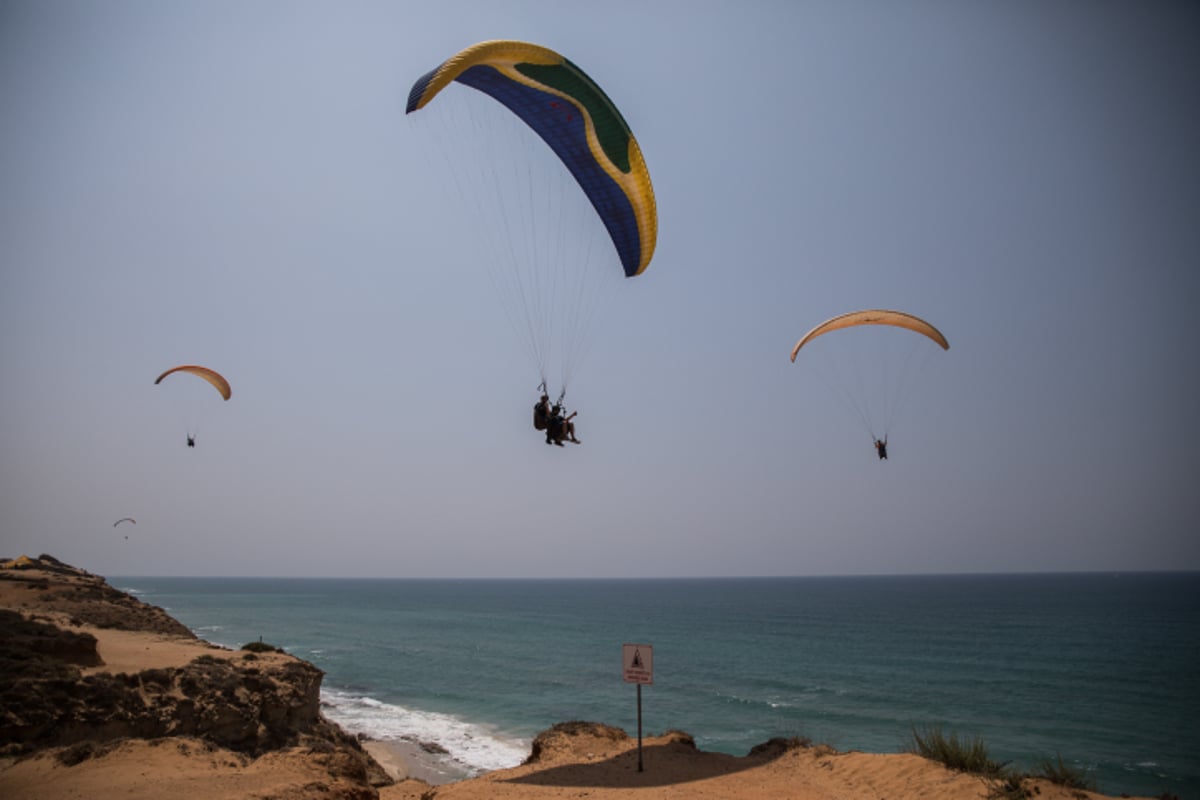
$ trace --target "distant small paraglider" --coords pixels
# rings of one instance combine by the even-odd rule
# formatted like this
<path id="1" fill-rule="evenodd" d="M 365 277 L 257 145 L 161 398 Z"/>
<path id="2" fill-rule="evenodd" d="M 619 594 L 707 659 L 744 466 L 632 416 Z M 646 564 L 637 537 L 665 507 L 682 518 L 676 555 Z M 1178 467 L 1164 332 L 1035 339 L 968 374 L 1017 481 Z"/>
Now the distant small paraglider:
<path id="1" fill-rule="evenodd" d="M 136 525 L 136 520 L 132 518 L 126 517 L 127 518 L 122 518 L 116 521 L 113 525 L 113 527 L 117 527 L 119 525 L 124 522 L 128 522 Z"/>
<path id="2" fill-rule="evenodd" d="M 232 393 L 230 384 L 221 374 L 209 368 L 196 365 L 180 365 L 167 370 L 157 377 L 154 383 L 158 385 L 167 377 L 176 373 L 189 373 L 201 378 L 213 386 L 225 401 L 229 400 Z M 187 447 L 195 448 L 196 435 L 194 430 L 189 429 L 186 434 Z"/>

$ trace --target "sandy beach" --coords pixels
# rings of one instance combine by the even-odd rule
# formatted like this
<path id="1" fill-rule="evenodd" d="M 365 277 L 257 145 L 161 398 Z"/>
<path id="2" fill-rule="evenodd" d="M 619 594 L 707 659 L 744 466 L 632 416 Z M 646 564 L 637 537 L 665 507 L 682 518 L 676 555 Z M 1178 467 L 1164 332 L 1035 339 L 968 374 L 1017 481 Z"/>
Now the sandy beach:
<path id="1" fill-rule="evenodd" d="M 116 799 L 339 798 L 398 800 L 474 800 L 596 798 L 720 798 L 730 800 L 873 798 L 892 800 L 945 800 L 998 797 L 996 784 L 914 755 L 844 752 L 798 740 L 770 740 L 742 757 L 698 750 L 688 733 L 672 731 L 645 738 L 638 770 L 638 741 L 621 730 L 596 722 L 562 723 L 539 734 L 524 765 L 447 783 L 415 742 L 359 742 L 320 716 L 319 701 L 320 670 L 285 653 L 232 651 L 201 641 L 161 611 L 108 587 L 103 579 L 52 560 L 10 560 L 0 572 L 0 617 L 6 658 L 0 688 L 0 796 L 32 800 L 70 798 Z M 1045 800 L 1104 800 L 1105 795 L 1059 786 L 1042 779 L 1027 779 L 1022 786 L 1027 795 Z"/>
<path id="2" fill-rule="evenodd" d="M 364 740 L 361 745 L 369 753 L 391 778 L 397 781 L 412 779 L 435 786 L 455 782 L 465 777 L 461 772 L 453 771 L 440 763 L 423 750 L 419 743 L 403 740 L 390 740 L 386 741 Z"/>

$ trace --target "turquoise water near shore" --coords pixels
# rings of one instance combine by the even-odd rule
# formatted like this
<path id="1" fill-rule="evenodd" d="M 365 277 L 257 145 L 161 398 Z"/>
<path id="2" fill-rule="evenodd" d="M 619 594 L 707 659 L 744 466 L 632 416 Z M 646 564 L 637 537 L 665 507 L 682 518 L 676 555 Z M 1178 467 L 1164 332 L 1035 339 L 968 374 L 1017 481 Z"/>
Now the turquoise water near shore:
<path id="1" fill-rule="evenodd" d="M 1037 758 L 1060 755 L 1068 764 L 1087 771 L 1103 792 L 1200 799 L 1200 573 L 627 580 L 392 580 L 113 577 L 109 582 L 165 609 L 208 641 L 234 647 L 262 638 L 324 669 L 324 712 L 352 732 L 437 743 L 448 750 L 447 769 L 465 774 L 516 765 L 528 754 L 532 736 L 556 722 L 578 719 L 606 722 L 636 733 L 636 689 L 621 680 L 621 644 L 634 641 L 653 645 L 654 684 L 643 689 L 643 725 L 648 734 L 675 728 L 690 732 L 702 749 L 741 754 L 772 736 L 805 736 L 841 749 L 891 753 L 904 749 L 914 726 L 939 725 L 946 731 L 984 739 L 993 758 L 1029 767 Z"/>

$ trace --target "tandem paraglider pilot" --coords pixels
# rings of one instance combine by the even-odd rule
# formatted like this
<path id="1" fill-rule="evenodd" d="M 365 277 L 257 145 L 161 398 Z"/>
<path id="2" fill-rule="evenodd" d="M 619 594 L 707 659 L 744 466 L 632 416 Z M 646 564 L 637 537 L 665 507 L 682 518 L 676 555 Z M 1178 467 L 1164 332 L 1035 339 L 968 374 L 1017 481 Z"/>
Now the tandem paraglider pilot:
<path id="1" fill-rule="evenodd" d="M 886 437 L 882 440 L 876 439 L 874 443 L 880 460 L 887 460 L 887 438 Z"/>
<path id="2" fill-rule="evenodd" d="M 578 412 L 573 412 L 568 416 L 564 417 L 562 403 L 555 403 L 552 407 L 547 394 L 542 394 L 539 401 L 534 407 L 533 423 L 536 430 L 544 430 L 546 434 L 546 444 L 555 444 L 559 446 L 565 446 L 563 440 L 565 439 L 574 443 L 582 443 L 575 437 L 575 427 L 572 420 Z"/>

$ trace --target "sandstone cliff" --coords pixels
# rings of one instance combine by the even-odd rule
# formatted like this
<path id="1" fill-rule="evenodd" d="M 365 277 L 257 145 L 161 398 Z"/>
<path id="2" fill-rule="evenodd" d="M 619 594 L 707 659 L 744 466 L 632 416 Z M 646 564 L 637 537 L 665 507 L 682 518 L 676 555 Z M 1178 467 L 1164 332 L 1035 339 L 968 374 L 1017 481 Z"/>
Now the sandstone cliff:
<path id="1" fill-rule="evenodd" d="M 246 767 L 264 757 L 290 754 L 307 760 L 305 775 L 314 762 L 329 775 L 317 792 L 309 775 L 301 795 L 337 798 L 372 798 L 390 779 L 353 738 L 322 716 L 318 699 L 323 673 L 312 664 L 268 647 L 233 652 L 201 641 L 164 611 L 110 587 L 103 579 L 45 556 L 5 561 L 0 570 L 0 755 L 12 759 L 46 758 L 70 767 L 136 741 L 173 745 L 209 758 L 219 752 L 231 764 Z M 284 786 L 271 796 L 284 797 L 298 788 Z"/>

